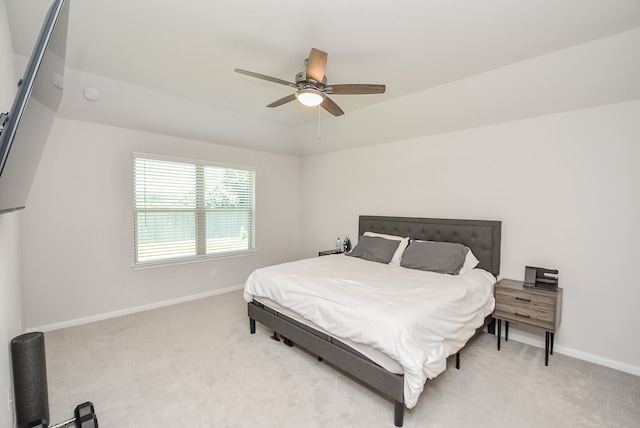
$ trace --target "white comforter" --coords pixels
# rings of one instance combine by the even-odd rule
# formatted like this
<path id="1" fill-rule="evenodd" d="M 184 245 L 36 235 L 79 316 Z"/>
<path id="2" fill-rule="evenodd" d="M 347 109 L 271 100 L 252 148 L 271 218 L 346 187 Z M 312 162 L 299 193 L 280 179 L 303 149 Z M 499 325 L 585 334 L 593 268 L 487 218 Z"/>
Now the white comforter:
<path id="1" fill-rule="evenodd" d="M 337 339 L 345 339 L 374 347 L 398 362 L 404 368 L 404 387 L 405 405 L 409 408 L 414 407 L 427 379 L 433 378 L 446 369 L 446 357 L 459 351 L 494 308 L 493 287 L 496 278 L 484 270 L 476 269 L 463 275 L 453 276 L 403 268 L 341 255 L 332 255 L 276 265 L 256 270 L 247 279 L 244 290 L 244 300 L 250 302 L 255 297 L 269 298 L 319 326 Z"/>

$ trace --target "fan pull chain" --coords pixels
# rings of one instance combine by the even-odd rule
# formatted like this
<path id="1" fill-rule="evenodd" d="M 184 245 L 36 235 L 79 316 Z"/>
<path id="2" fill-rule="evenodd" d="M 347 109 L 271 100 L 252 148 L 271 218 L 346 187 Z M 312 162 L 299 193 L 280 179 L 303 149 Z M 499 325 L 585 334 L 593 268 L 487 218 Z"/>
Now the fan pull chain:
<path id="1" fill-rule="evenodd" d="M 317 139 L 321 139 L 321 133 L 320 118 L 321 109 L 320 111 L 320 105 L 318 105 L 318 134 Z"/>

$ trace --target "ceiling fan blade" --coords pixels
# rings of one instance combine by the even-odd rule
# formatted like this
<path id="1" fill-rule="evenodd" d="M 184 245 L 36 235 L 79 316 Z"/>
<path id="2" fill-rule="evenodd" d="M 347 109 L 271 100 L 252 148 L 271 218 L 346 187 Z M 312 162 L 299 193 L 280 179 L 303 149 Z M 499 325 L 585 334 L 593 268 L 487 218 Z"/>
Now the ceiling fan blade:
<path id="1" fill-rule="evenodd" d="M 378 94 L 385 93 L 386 87 L 385 85 L 377 84 L 338 84 L 329 86 L 334 90 L 329 93 L 336 94 L 348 94 L 352 95 L 363 94 Z"/>
<path id="2" fill-rule="evenodd" d="M 317 82 L 322 82 L 324 77 L 326 68 L 327 60 L 327 53 L 316 48 L 312 48 L 307 61 L 306 74 L 306 78 L 315 80 Z"/>
<path id="3" fill-rule="evenodd" d="M 241 69 L 235 69 L 235 72 L 249 76 L 276 83 L 291 87 L 293 88 L 297 88 L 296 84 L 277 78 L 257 73 Z"/>
<path id="4" fill-rule="evenodd" d="M 330 98 L 326 97 L 324 101 L 321 104 L 322 107 L 330 113 L 335 116 L 339 116 L 344 114 L 344 111 L 333 101 Z"/>
<path id="5" fill-rule="evenodd" d="M 271 103 L 272 104 L 267 105 L 267 107 L 277 107 L 284 104 L 294 100 L 296 99 L 295 94 L 290 95 L 282 98 L 278 100 Z"/>

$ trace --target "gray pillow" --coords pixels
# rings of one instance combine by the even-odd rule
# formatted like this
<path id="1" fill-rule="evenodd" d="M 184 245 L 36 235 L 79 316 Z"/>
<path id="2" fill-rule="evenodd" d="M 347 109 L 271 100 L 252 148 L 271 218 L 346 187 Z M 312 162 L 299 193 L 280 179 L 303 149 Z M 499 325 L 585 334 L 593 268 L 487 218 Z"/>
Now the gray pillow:
<path id="1" fill-rule="evenodd" d="M 454 243 L 426 241 L 412 241 L 404 252 L 400 265 L 407 268 L 429 271 L 440 273 L 457 275 L 460 271 L 465 261 L 466 255 L 469 250 L 465 245 Z"/>
<path id="2" fill-rule="evenodd" d="M 387 239 L 379 237 L 363 236 L 365 235 L 359 237 L 358 243 L 348 255 L 349 256 L 360 258 L 371 261 L 388 264 L 391 261 L 394 254 L 400 243 L 400 241 Z"/>

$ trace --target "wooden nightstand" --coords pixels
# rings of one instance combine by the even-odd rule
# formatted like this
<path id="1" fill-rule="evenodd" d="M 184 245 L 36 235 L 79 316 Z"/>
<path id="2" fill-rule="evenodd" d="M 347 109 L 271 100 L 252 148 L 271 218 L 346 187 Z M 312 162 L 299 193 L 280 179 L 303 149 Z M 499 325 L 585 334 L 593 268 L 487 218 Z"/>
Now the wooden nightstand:
<path id="1" fill-rule="evenodd" d="M 328 250 L 320 251 L 318 254 L 318 256 L 323 256 L 335 254 L 342 254 L 342 252 L 339 252 L 334 249 L 335 250 Z"/>
<path id="2" fill-rule="evenodd" d="M 501 329 L 501 321 L 505 320 L 505 341 L 508 341 L 508 331 L 509 321 L 545 329 L 545 366 L 548 366 L 549 354 L 553 355 L 553 348 L 554 336 L 560 324 L 563 290 L 559 287 L 557 292 L 524 287 L 523 282 L 509 279 L 502 279 L 495 286 L 495 308 L 493 316 L 497 321 L 497 347 L 500 351 Z"/>

